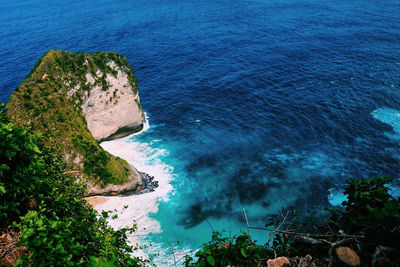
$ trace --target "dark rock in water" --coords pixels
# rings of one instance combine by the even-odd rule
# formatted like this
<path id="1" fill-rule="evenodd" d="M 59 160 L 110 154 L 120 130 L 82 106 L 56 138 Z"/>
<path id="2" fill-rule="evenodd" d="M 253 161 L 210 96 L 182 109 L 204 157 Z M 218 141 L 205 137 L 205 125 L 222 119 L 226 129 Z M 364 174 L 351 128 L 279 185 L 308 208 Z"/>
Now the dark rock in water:
<path id="1" fill-rule="evenodd" d="M 146 173 L 142 172 L 140 172 L 140 173 L 142 177 L 143 184 L 142 189 L 135 192 L 128 193 L 125 195 L 136 195 L 143 194 L 155 191 L 155 190 L 159 185 L 158 181 L 154 180 L 154 176 L 152 176 Z"/>

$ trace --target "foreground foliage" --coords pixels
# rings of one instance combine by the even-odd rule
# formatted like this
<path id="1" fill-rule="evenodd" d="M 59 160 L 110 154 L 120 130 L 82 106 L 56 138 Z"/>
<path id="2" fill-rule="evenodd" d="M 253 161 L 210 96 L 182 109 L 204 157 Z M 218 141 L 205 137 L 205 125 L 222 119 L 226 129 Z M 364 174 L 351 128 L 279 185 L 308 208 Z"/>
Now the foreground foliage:
<path id="1" fill-rule="evenodd" d="M 246 266 L 257 266 L 258 262 L 268 254 L 268 250 L 264 246 L 255 245 L 251 240 L 249 235 L 245 233 L 237 237 L 222 237 L 221 233 L 214 232 L 211 241 L 203 246 L 195 255 L 198 259 L 195 265 L 192 257 L 187 256 L 185 263 L 186 266 L 229 266 L 229 265 L 233 266 L 239 264 Z"/>
<path id="2" fill-rule="evenodd" d="M 343 203 L 345 210 L 334 214 L 339 217 L 333 216 L 332 220 L 336 223 L 336 227 L 343 229 L 347 232 L 352 233 L 363 233 L 368 242 L 373 242 L 388 246 L 400 248 L 399 239 L 400 241 L 400 200 L 392 197 L 389 193 L 390 189 L 386 185 L 392 180 L 385 177 L 379 177 L 375 179 L 367 179 L 363 180 L 351 179 L 348 182 L 348 186 L 344 193 L 348 196 L 348 200 Z"/>
<path id="3" fill-rule="evenodd" d="M 280 256 L 288 257 L 293 266 L 297 266 L 303 262 L 305 266 L 348 266 L 339 261 L 339 255 L 335 253 L 346 250 L 346 253 L 356 251 L 355 257 L 348 260 L 356 260 L 359 254 L 363 266 L 400 266 L 400 205 L 400 200 L 395 198 L 390 193 L 390 189 L 386 186 L 393 180 L 385 177 L 378 177 L 374 179 L 349 179 L 345 192 L 347 200 L 342 203 L 342 209 L 328 210 L 328 214 L 316 225 L 308 218 L 294 224 L 294 220 L 287 218 L 288 212 L 284 217 L 283 223 L 275 222 L 275 228 L 270 229 L 270 241 L 263 245 L 256 244 L 246 232 L 236 237 L 222 237 L 220 233 L 213 233 L 211 241 L 203 245 L 201 249 L 195 254 L 195 259 L 190 256 L 186 257 L 185 266 L 189 267 L 200 266 L 267 266 L 267 260 L 276 258 Z M 279 227 L 289 222 L 291 228 L 295 225 L 300 225 L 296 231 L 286 231 Z"/>
<path id="4" fill-rule="evenodd" d="M 127 244 L 127 236 L 134 228 L 115 231 L 107 225 L 105 217 L 98 218 L 96 212 L 81 199 L 84 192 L 84 187 L 76 182 L 76 177 L 64 174 L 62 161 L 53 157 L 51 151 L 43 145 L 43 138 L 38 135 L 31 134 L 26 130 L 15 126 L 8 121 L 4 115 L 4 111 L 0 110 L 0 235 L 9 231 L 21 232 L 17 246 L 23 246 L 25 251 L 17 263 L 21 265 L 46 266 L 139 266 L 140 260 L 129 255 L 134 249 Z"/>

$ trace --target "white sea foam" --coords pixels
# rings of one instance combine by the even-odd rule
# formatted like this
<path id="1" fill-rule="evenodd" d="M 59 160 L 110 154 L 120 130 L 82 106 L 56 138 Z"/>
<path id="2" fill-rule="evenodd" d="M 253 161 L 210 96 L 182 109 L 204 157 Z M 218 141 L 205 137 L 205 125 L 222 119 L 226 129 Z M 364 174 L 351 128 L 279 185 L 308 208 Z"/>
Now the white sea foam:
<path id="1" fill-rule="evenodd" d="M 110 141 L 102 142 L 101 146 L 107 151 L 126 160 L 140 171 L 152 175 L 159 185 L 154 192 L 147 193 L 139 195 L 107 197 L 106 201 L 94 207 L 99 211 L 106 210 L 115 210 L 118 218 L 109 220 L 109 224 L 116 229 L 127 226 L 132 226 L 133 223 L 137 223 L 138 228 L 131 237 L 132 244 L 137 244 L 141 238 L 149 233 L 157 233 L 162 231 L 160 224 L 155 220 L 149 217 L 149 213 L 154 213 L 158 211 L 158 205 L 160 201 L 166 201 L 169 193 L 172 189 L 170 182 L 173 177 L 173 168 L 162 161 L 159 157 L 167 154 L 167 150 L 151 147 L 150 143 L 142 143 L 137 141 L 134 136 L 144 132 L 150 129 L 147 117 L 141 132 L 119 139 Z M 142 250 L 138 250 L 133 254 L 147 258 L 147 256 Z"/>
<path id="2" fill-rule="evenodd" d="M 148 115 L 145 111 L 144 115 L 145 113 L 145 119 L 143 123 L 143 127 L 142 130 L 136 133 L 134 133 L 130 136 L 132 136 L 138 135 L 150 129 L 150 125 L 148 117 Z"/>
<path id="3" fill-rule="evenodd" d="M 328 200 L 331 206 L 341 206 L 343 201 L 347 201 L 347 197 L 344 193 L 344 189 L 340 187 L 336 188 L 330 188 L 328 191 Z"/>
<path id="4" fill-rule="evenodd" d="M 376 119 L 391 126 L 393 129 L 394 133 L 385 133 L 387 137 L 398 140 L 400 139 L 400 111 L 394 109 L 388 108 L 379 108 L 371 112 L 372 116 Z"/>

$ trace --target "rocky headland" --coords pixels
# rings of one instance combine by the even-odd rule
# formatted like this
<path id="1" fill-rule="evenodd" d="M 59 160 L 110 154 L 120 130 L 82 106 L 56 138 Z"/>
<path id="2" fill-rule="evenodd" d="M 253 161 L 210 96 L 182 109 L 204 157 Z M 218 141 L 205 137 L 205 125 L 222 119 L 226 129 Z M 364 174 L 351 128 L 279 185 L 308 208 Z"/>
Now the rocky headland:
<path id="1" fill-rule="evenodd" d="M 113 156 L 100 146 L 99 142 L 122 137 L 141 130 L 145 117 L 140 101 L 136 80 L 126 58 L 116 53 L 74 53 L 62 51 L 49 51 L 40 59 L 26 79 L 15 91 L 10 98 L 7 108 L 8 116 L 14 124 L 31 129 L 43 136 L 43 141 L 55 157 L 62 159 L 66 172 L 78 175 L 83 183 L 88 184 L 88 195 L 112 195 L 143 190 L 150 190 L 156 185 L 152 178 L 138 170 L 122 158 Z"/>

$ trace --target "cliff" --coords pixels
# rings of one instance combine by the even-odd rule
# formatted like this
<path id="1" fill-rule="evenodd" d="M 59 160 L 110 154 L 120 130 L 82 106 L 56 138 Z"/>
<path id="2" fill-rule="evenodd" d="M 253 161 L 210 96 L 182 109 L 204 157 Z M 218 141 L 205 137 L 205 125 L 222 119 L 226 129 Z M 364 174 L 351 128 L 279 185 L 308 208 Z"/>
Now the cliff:
<path id="1" fill-rule="evenodd" d="M 139 130 L 143 127 L 144 115 L 140 102 L 136 81 L 126 58 L 115 53 L 74 53 L 62 51 L 49 51 L 40 59 L 26 79 L 13 93 L 7 106 L 7 115 L 13 123 L 19 126 L 30 128 L 36 133 L 42 134 L 45 145 L 51 148 L 53 155 L 63 160 L 67 172 L 73 172 L 79 175 L 83 181 L 89 184 L 89 195 L 98 194 L 113 194 L 126 191 L 130 191 L 143 186 L 142 176 L 135 168 L 119 157 L 114 157 L 99 146 L 98 142 L 123 136 Z"/>
<path id="2" fill-rule="evenodd" d="M 144 114 L 140 105 L 140 101 L 135 82 L 133 82 L 133 76 L 130 77 L 128 72 L 121 66 L 117 66 L 115 61 L 110 61 L 106 64 L 115 73 L 104 73 L 98 69 L 94 74 L 90 73 L 86 73 L 85 77 L 90 90 L 85 91 L 84 100 L 81 107 L 89 129 L 93 137 L 98 141 L 111 139 L 122 136 L 141 129 L 143 125 Z M 103 85 L 96 83 L 97 78 L 101 80 L 104 74 L 107 85 L 106 90 Z M 79 86 L 69 91 L 69 95 L 73 95 L 80 88 Z"/>

